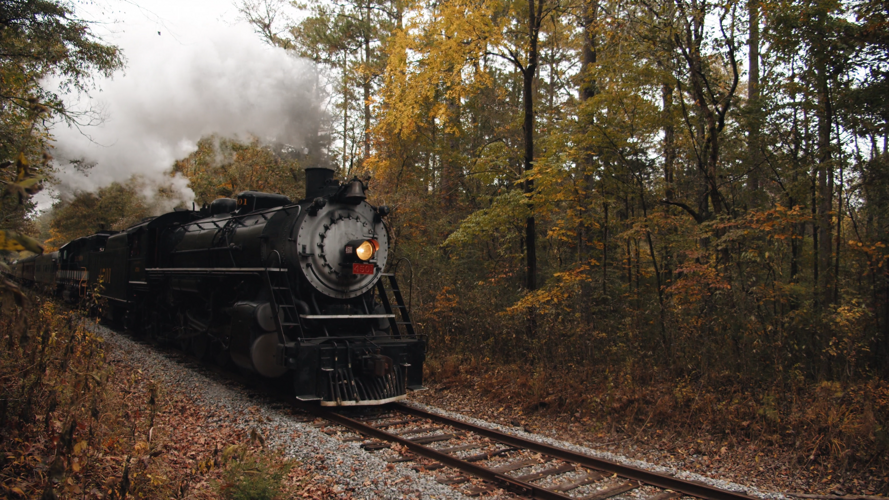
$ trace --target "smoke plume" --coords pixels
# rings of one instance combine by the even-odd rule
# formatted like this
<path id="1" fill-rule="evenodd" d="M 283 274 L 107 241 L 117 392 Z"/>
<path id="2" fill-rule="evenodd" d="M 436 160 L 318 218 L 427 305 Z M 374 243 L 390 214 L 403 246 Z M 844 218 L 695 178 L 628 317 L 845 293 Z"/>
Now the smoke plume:
<path id="1" fill-rule="evenodd" d="M 90 106 L 102 108 L 105 118 L 99 126 L 71 128 L 61 124 L 52 130 L 55 140 L 53 155 L 58 167 L 56 192 L 63 197 L 77 191 L 92 191 L 115 182 L 125 182 L 136 174 L 143 178 L 147 197 L 158 186 L 171 187 L 182 201 L 190 202 L 194 195 L 184 178 L 170 178 L 169 171 L 173 162 L 194 151 L 198 140 L 208 134 L 245 139 L 252 135 L 264 141 L 286 144 L 300 150 L 316 135 L 321 115 L 317 90 L 317 77 L 311 62 L 293 57 L 282 49 L 266 45 L 254 34 L 241 25 L 219 29 L 194 43 L 185 44 L 173 37 L 159 33 L 148 40 L 143 32 L 138 43 L 116 42 L 126 49 L 127 67 L 125 74 L 97 81 L 99 90 L 92 92 Z M 68 163 L 72 159 L 95 165 L 84 172 Z"/>

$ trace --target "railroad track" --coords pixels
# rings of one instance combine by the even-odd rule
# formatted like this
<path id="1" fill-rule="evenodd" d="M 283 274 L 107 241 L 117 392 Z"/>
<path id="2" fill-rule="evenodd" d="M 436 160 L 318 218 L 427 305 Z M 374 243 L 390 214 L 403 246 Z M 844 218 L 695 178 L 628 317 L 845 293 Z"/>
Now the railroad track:
<path id="1" fill-rule="evenodd" d="M 437 471 L 439 482 L 453 485 L 469 496 L 504 490 L 519 497 L 541 499 L 606 500 L 625 495 L 636 500 L 676 500 L 690 498 L 706 500 L 760 500 L 742 493 L 719 489 L 709 485 L 637 468 L 527 439 L 398 403 L 377 407 L 356 409 L 323 407 L 297 401 L 287 392 L 256 380 L 200 361 L 177 350 L 160 348 L 169 356 L 194 369 L 245 387 L 283 408 L 289 407 L 314 418 L 319 418 L 350 430 L 360 436 L 345 439 L 351 441 L 363 440 L 362 446 L 370 452 L 386 449 L 396 450 L 389 462 L 413 462 L 418 470 Z"/>
<path id="2" fill-rule="evenodd" d="M 392 404 L 372 412 L 341 410 L 299 406 L 305 411 L 358 433 L 368 450 L 391 448 L 399 450 L 400 456 L 390 458 L 391 462 L 416 462 L 416 469 L 439 470 L 439 482 L 458 486 L 469 484 L 461 491 L 472 496 L 501 488 L 520 497 L 542 499 L 605 500 L 629 493 L 640 500 L 676 500 L 689 497 L 707 500 L 754 500 L 750 495 L 719 489 L 699 482 L 689 481 L 601 459 L 493 430 L 402 404 Z"/>

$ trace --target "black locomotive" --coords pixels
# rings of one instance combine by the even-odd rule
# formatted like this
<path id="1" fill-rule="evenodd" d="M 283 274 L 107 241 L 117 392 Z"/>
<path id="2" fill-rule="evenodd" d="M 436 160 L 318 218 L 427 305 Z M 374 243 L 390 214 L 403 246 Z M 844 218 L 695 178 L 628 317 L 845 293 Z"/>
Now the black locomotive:
<path id="1" fill-rule="evenodd" d="M 292 377 L 297 398 L 330 406 L 379 404 L 405 398 L 407 389 L 421 389 L 426 341 L 417 334 L 393 273 L 386 273 L 389 243 L 384 219 L 390 210 L 367 203 L 364 184 L 358 179 L 340 183 L 327 168 L 306 168 L 306 198 L 296 203 L 281 195 L 248 191 L 238 194 L 236 199 L 220 198 L 200 210 L 179 210 L 146 220 L 121 232 L 101 232 L 69 242 L 56 252 L 21 260 L 12 267 L 17 279 L 53 290 L 71 302 L 93 294 L 105 300 L 104 313 L 152 337 L 175 342 L 200 357 L 212 357 L 269 378 Z"/>

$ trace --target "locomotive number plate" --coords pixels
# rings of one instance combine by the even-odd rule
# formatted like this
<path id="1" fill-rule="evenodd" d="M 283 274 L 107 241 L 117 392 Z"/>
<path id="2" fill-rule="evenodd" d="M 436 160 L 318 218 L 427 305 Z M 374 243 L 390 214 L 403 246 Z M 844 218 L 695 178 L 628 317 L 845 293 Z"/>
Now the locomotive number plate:
<path id="1" fill-rule="evenodd" d="M 352 272 L 357 275 L 370 275 L 374 274 L 375 265 L 369 264 L 353 263 Z"/>

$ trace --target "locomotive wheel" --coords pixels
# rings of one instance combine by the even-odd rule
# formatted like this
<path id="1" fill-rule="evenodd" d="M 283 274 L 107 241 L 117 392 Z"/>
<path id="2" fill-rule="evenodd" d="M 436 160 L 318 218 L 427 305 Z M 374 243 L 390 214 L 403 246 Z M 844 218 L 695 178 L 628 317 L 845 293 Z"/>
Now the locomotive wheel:
<path id="1" fill-rule="evenodd" d="M 189 353 L 192 342 L 190 335 L 192 333 L 184 313 L 178 313 L 177 318 L 179 327 L 176 333 L 176 345 L 181 352 L 185 354 Z"/>
<path id="2" fill-rule="evenodd" d="M 221 346 L 221 345 L 216 344 L 212 350 L 211 358 L 213 362 L 221 368 L 230 369 L 233 364 L 229 351 Z"/>
<path id="3" fill-rule="evenodd" d="M 191 353 L 197 358 L 202 361 L 207 358 L 208 353 L 211 351 L 211 338 L 205 333 L 191 338 L 190 349 Z"/>
<path id="4" fill-rule="evenodd" d="M 184 353 L 190 353 L 191 339 L 187 338 L 180 338 L 182 337 L 176 339 L 176 345 L 179 350 Z"/>
<path id="5" fill-rule="evenodd" d="M 218 366 L 225 369 L 232 369 L 233 363 L 229 349 L 226 347 L 226 343 L 230 342 L 230 324 L 222 328 L 220 332 L 214 337 L 210 343 L 209 353 L 208 357 Z"/>
<path id="6" fill-rule="evenodd" d="M 160 315 L 156 310 L 152 310 L 147 314 L 148 322 L 144 329 L 145 336 L 150 343 L 156 345 L 159 343 L 160 331 Z"/>

